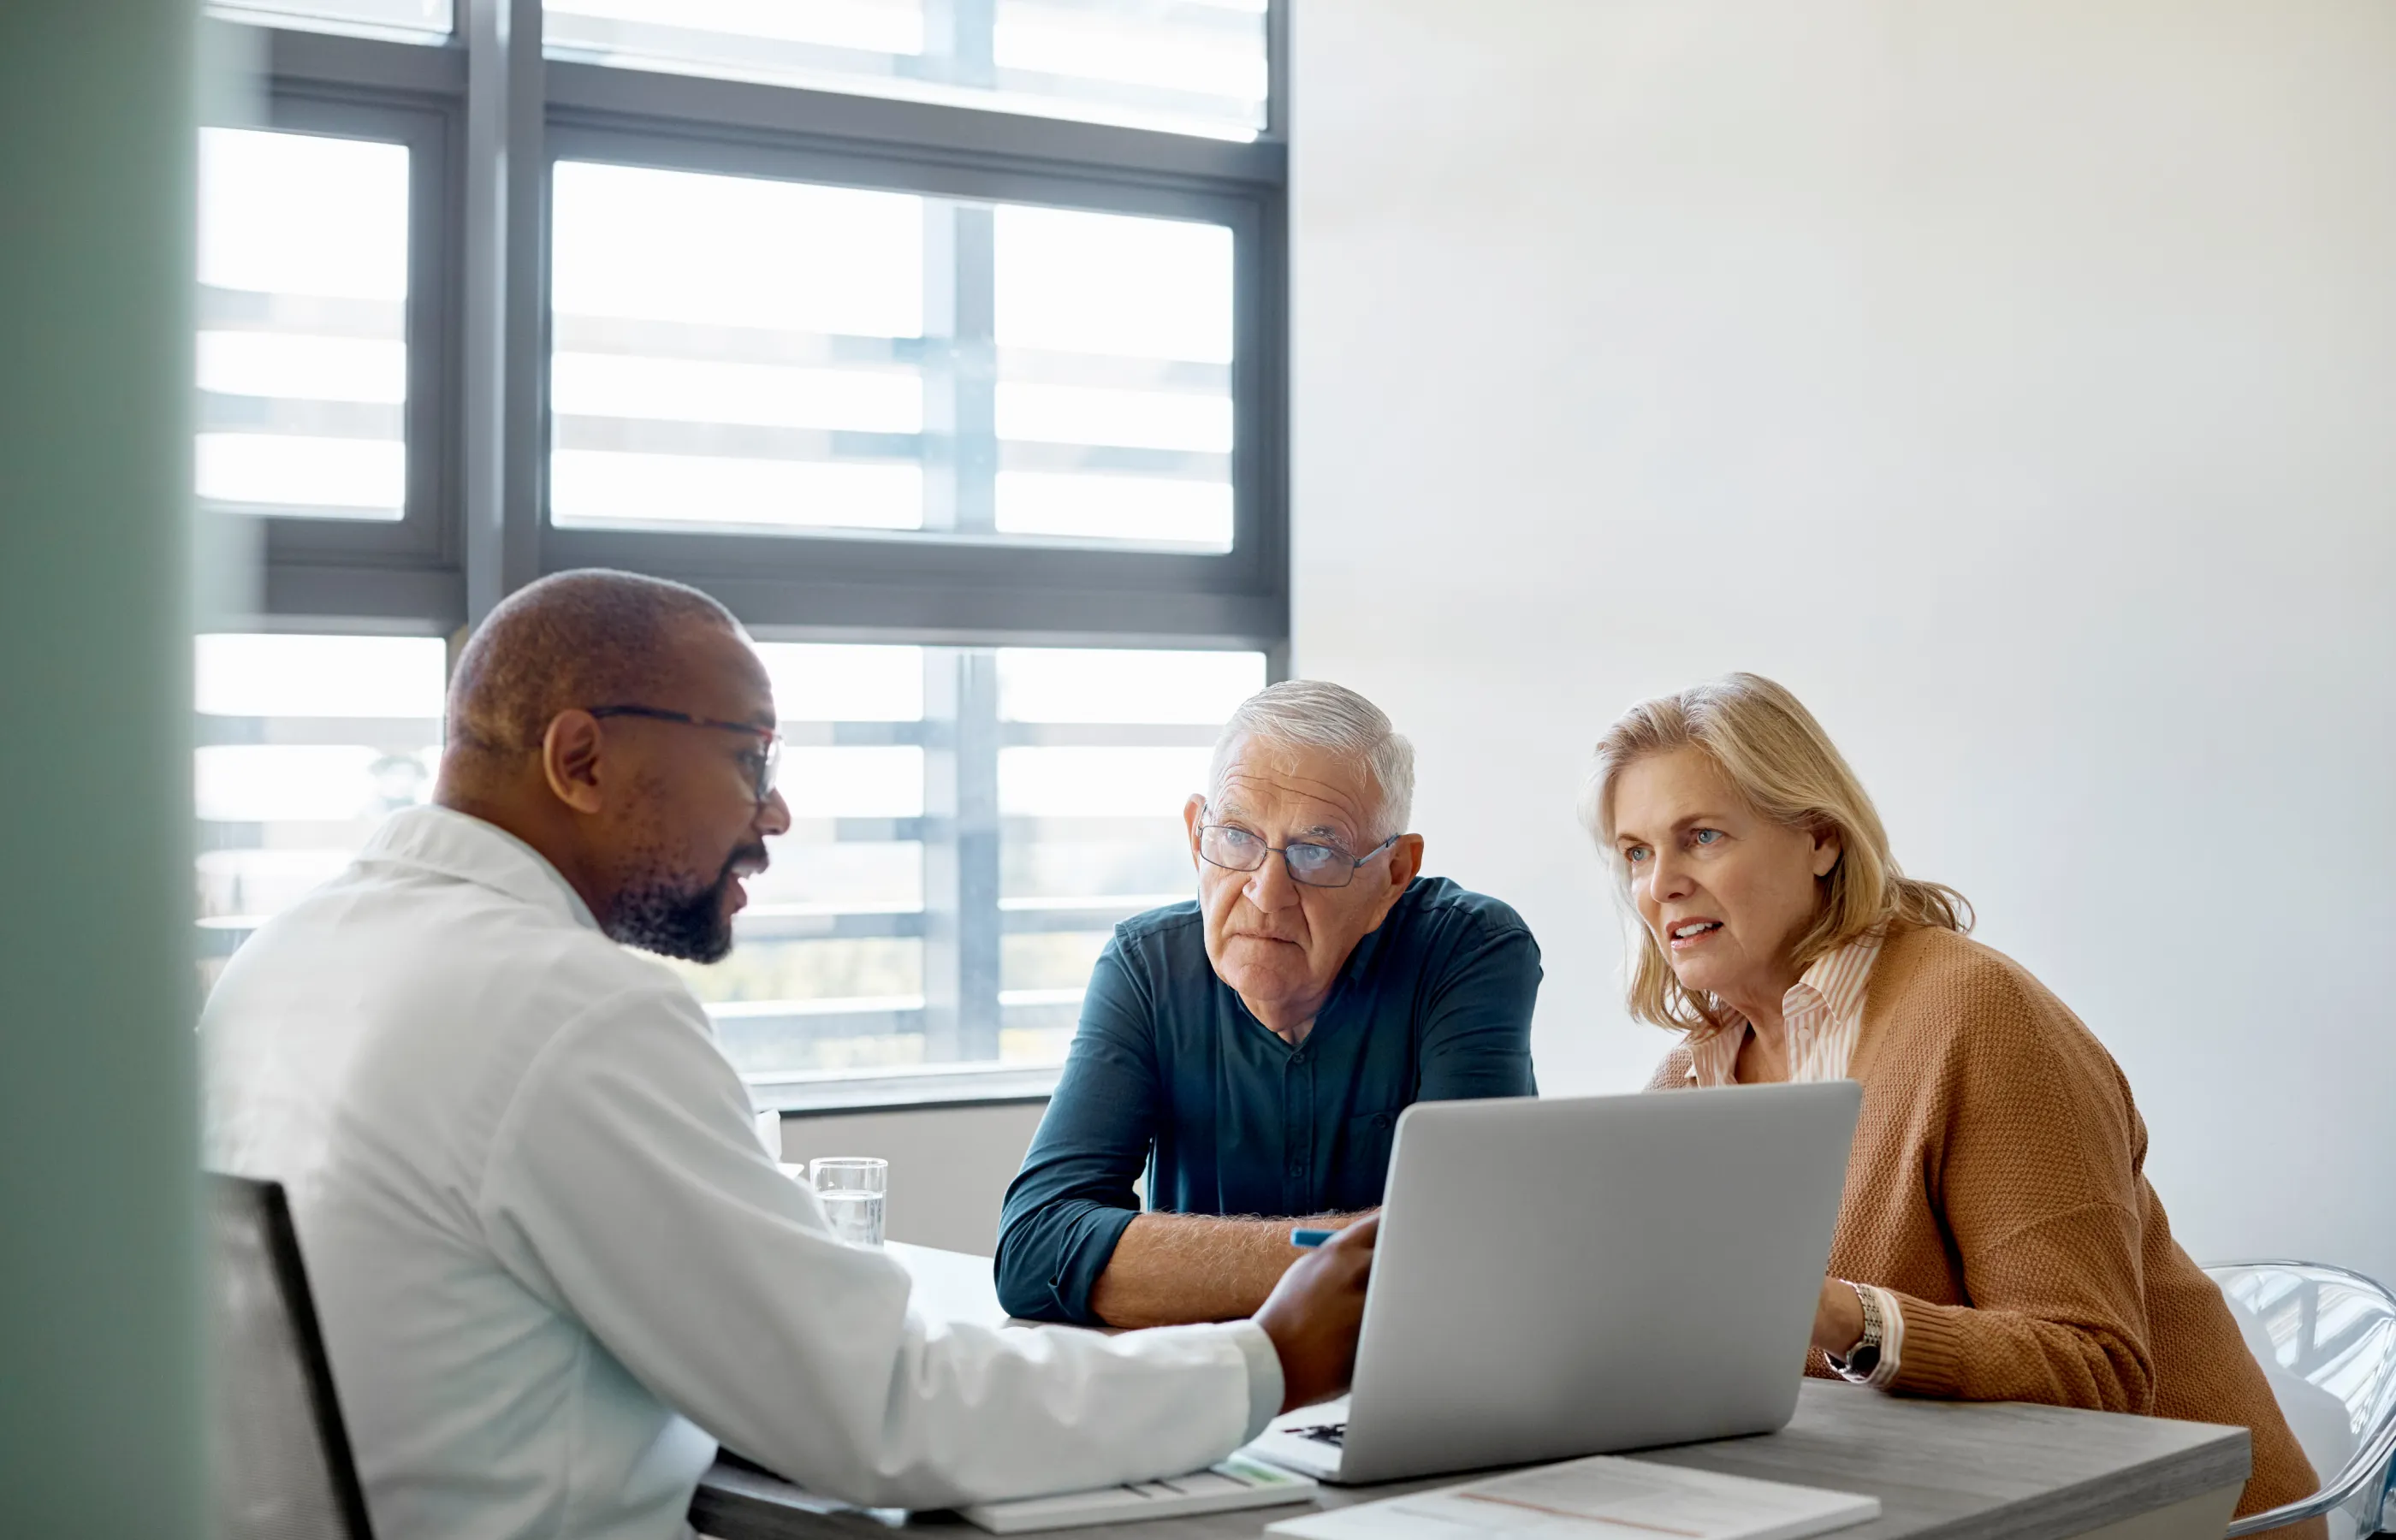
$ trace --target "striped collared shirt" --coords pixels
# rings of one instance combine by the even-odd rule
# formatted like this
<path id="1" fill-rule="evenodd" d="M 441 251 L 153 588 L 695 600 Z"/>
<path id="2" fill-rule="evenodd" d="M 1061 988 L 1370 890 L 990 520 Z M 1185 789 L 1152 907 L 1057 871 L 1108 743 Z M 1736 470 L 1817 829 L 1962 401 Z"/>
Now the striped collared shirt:
<path id="1" fill-rule="evenodd" d="M 1790 1082 L 1808 1082 L 1847 1078 L 1849 1063 L 1860 1030 L 1863 1004 L 1870 972 L 1882 949 L 1884 934 L 1873 931 L 1815 961 L 1783 997 L 1783 1010 Z M 1691 1035 L 1689 1081 L 1699 1087 L 1736 1084 L 1736 1062 L 1748 1034 L 1747 1021 L 1735 1016 L 1721 1026 Z"/>
<path id="2" fill-rule="evenodd" d="M 1858 1039 L 1869 979 L 1883 947 L 1884 933 L 1874 930 L 1816 960 L 1784 995 L 1783 1009 L 1790 1081 L 1803 1083 L 1849 1078 L 1849 1065 Z M 1735 1084 L 1737 1055 L 1750 1032 L 1747 1021 L 1735 1016 L 1719 1026 L 1690 1035 L 1689 1082 L 1701 1088 Z M 1880 1359 L 1869 1374 L 1850 1373 L 1839 1360 L 1830 1359 L 1831 1367 L 1852 1381 L 1885 1387 L 1897 1373 L 1903 1336 L 1902 1313 L 1892 1292 L 1870 1285 L 1854 1285 L 1870 1293 L 1882 1320 L 1883 1341 Z"/>

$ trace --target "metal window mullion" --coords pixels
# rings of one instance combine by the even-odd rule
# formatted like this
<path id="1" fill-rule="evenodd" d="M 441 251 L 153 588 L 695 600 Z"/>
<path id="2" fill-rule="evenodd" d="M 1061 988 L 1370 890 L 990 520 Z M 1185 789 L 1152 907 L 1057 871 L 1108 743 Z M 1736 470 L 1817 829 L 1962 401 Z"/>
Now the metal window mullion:
<path id="1" fill-rule="evenodd" d="M 462 474 L 463 557 L 469 625 L 477 624 L 502 598 L 539 575 L 540 492 L 546 446 L 542 433 L 546 172 L 540 0 L 464 0 L 468 60 L 464 213 L 461 255 L 463 302 L 459 403 Z"/>
<path id="2" fill-rule="evenodd" d="M 984 534 L 994 529 L 996 466 L 994 308 L 994 211 L 988 206 L 928 199 L 925 203 L 924 389 L 925 457 L 925 528 Z"/>
<path id="3" fill-rule="evenodd" d="M 1292 0 L 1269 0 L 1266 15 L 1267 90 L 1265 139 L 1285 144 L 1290 138 L 1290 11 Z"/>
<path id="4" fill-rule="evenodd" d="M 552 103 L 548 121 L 548 144 L 557 156 L 703 174 L 753 177 L 1000 203 L 1015 202 L 1153 218 L 1240 223 L 1278 183 L 1276 179 L 1149 172 L 1136 163 L 1063 162 L 1011 154 L 988 146 L 971 154 L 822 135 L 657 119 L 641 114 L 566 110 Z M 552 86 L 567 65 L 553 60 L 547 64 Z"/>
<path id="5" fill-rule="evenodd" d="M 925 76 L 955 85 L 991 88 L 997 85 L 994 54 L 995 0 L 924 0 L 924 56 Z"/>
<path id="6" fill-rule="evenodd" d="M 992 1060 L 999 1055 L 1000 1004 L 999 822 L 997 802 L 998 711 L 995 653 L 986 649 L 925 649 L 925 718 L 929 730 L 925 769 L 926 835 L 923 848 L 925 912 L 924 929 L 925 1063 Z"/>
<path id="7" fill-rule="evenodd" d="M 428 46 L 418 43 L 315 32 L 303 29 L 211 20 L 203 25 L 251 36 L 261 33 L 266 69 L 277 85 L 292 84 L 325 87 L 342 92 L 403 93 L 422 97 L 458 98 L 465 90 L 466 51 L 456 46 Z"/>
<path id="8" fill-rule="evenodd" d="M 1086 172 L 1112 179 L 1197 188 L 1279 186 L 1286 177 L 1286 150 L 1275 140 L 1225 140 L 975 107 L 930 103 L 830 90 L 556 60 L 548 68 L 552 116 L 574 125 L 612 127 L 705 143 L 808 146 L 947 166 L 1014 166 L 1068 176 Z"/>
<path id="9" fill-rule="evenodd" d="M 1290 476 L 1287 204 L 1285 192 L 1276 189 L 1261 197 L 1256 221 L 1235 236 L 1234 278 L 1237 336 L 1233 405 L 1240 433 L 1234 454 L 1235 543 L 1244 544 L 1259 577 L 1259 604 L 1273 614 L 1269 629 L 1276 639 L 1269 648 L 1269 679 L 1277 682 L 1289 676 Z"/>

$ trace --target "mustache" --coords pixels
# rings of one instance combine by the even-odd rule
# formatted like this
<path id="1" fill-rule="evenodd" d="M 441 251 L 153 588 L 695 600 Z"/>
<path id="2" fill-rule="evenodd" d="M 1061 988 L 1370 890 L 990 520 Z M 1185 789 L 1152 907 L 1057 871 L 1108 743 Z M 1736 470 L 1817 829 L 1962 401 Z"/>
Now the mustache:
<path id="1" fill-rule="evenodd" d="M 720 870 L 716 885 L 720 887 L 727 884 L 735 879 L 737 868 L 746 865 L 754 872 L 763 872 L 770 864 L 770 856 L 763 843 L 757 842 L 736 848 L 728 856 Z"/>

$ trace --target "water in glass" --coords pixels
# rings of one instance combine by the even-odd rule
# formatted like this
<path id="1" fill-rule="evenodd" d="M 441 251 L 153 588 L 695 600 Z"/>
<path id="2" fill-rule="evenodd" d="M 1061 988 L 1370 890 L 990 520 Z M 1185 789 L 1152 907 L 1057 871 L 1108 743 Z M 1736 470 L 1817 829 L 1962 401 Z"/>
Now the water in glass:
<path id="1" fill-rule="evenodd" d="M 810 1164 L 810 1178 L 833 1234 L 848 1243 L 876 1247 L 883 1245 L 888 1162 L 877 1158 L 819 1158 Z"/>
<path id="2" fill-rule="evenodd" d="M 885 1221 L 885 1194 L 838 1190 L 820 1193 L 819 1198 L 831 1228 L 838 1238 L 852 1244 L 878 1247 L 883 1243 Z"/>

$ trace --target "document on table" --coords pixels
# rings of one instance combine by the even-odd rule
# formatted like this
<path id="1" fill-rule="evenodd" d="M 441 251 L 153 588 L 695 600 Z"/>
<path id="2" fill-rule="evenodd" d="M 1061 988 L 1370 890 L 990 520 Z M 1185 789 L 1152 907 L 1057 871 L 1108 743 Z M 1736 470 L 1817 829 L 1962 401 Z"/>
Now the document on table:
<path id="1" fill-rule="evenodd" d="M 1211 1513 L 1310 1500 L 1319 1488 L 1313 1480 L 1236 1454 L 1210 1468 L 1173 1479 L 962 1507 L 959 1515 L 983 1529 L 1001 1534 Z"/>
<path id="2" fill-rule="evenodd" d="M 1517 1536 L 1553 1540 L 1610 1534 L 1617 1540 L 1795 1540 L 1878 1518 L 1882 1506 L 1876 1497 L 1740 1478 L 1615 1456 L 1597 1456 L 1465 1484 L 1297 1517 L 1270 1525 L 1267 1533 L 1310 1540 L 1502 1540 Z"/>

